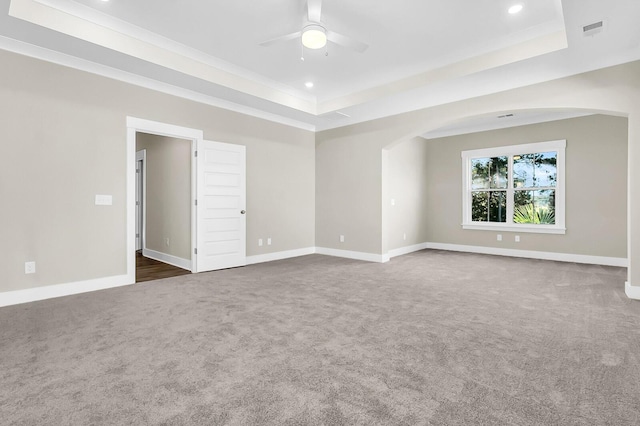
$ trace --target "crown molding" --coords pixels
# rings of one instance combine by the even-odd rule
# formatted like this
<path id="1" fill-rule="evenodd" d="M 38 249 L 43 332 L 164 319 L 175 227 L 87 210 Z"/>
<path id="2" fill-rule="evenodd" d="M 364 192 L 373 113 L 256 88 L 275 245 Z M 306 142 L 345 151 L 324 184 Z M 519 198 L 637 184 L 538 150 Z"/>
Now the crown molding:
<path id="1" fill-rule="evenodd" d="M 148 89 L 207 105 L 232 111 L 246 115 L 304 130 L 315 132 L 317 128 L 312 124 L 303 122 L 228 101 L 203 94 L 117 69 L 44 48 L 3 36 L 0 36 L 0 49 L 33 58 L 97 75 Z"/>
<path id="2" fill-rule="evenodd" d="M 266 85 L 264 78 L 259 78 L 245 71 L 239 76 L 237 67 L 230 71 L 221 68 L 221 61 L 216 61 L 210 56 L 135 26 L 96 11 L 89 14 L 79 4 L 71 8 L 70 3 L 59 0 L 11 0 L 9 11 L 10 16 L 134 57 L 222 86 L 310 114 L 316 114 L 316 100 L 300 93 L 292 94 L 290 87 L 285 91 L 282 85 L 274 88 L 275 82 Z"/>

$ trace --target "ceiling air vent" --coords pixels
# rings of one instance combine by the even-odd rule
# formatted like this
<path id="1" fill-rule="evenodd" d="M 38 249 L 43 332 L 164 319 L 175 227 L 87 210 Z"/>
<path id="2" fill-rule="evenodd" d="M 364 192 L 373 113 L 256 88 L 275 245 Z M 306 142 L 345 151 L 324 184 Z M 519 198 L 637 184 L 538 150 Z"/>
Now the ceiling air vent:
<path id="1" fill-rule="evenodd" d="M 582 27 L 584 37 L 585 36 L 591 36 L 596 34 L 600 32 L 604 29 L 604 22 L 605 21 L 601 20 L 600 21 L 589 24 Z"/>

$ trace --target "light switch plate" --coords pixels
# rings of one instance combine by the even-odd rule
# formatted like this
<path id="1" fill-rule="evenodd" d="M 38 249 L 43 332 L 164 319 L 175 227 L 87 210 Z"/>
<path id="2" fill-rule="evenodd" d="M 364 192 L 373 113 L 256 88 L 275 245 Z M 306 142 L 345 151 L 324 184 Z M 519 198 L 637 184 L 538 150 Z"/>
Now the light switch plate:
<path id="1" fill-rule="evenodd" d="M 112 195 L 96 195 L 95 198 L 95 205 L 112 205 Z"/>
<path id="2" fill-rule="evenodd" d="M 34 274 L 36 271 L 36 262 L 34 261 L 28 261 L 26 262 L 25 263 L 25 274 Z"/>

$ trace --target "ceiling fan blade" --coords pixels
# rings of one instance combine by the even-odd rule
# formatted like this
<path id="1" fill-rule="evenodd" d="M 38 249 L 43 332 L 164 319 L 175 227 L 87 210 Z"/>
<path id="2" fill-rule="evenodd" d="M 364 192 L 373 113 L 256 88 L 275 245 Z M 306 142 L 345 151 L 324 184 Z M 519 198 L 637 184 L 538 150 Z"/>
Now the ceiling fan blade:
<path id="1" fill-rule="evenodd" d="M 363 53 L 369 46 L 362 42 L 353 39 L 347 36 L 331 31 L 327 30 L 326 34 L 328 40 L 341 46 L 349 48 L 358 52 Z"/>
<path id="2" fill-rule="evenodd" d="M 300 37 L 302 33 L 301 31 L 297 31 L 297 32 L 292 33 L 274 38 L 263 42 L 259 43 L 260 46 L 267 47 L 280 42 L 286 41 Z"/>
<path id="3" fill-rule="evenodd" d="M 321 22 L 321 16 L 322 0 L 307 0 L 308 21 L 312 22 L 319 23 Z"/>

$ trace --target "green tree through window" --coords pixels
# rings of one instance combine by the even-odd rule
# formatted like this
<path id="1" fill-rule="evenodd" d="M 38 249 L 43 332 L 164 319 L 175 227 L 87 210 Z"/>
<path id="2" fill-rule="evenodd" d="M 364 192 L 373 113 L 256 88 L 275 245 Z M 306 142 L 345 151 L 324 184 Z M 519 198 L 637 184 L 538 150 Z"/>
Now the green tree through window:
<path id="1" fill-rule="evenodd" d="M 504 157 L 482 158 L 472 159 L 472 196 L 473 200 L 472 205 L 472 213 L 473 221 L 500 222 L 505 222 L 507 217 L 506 194 L 508 183 L 508 157 Z"/>
<path id="2" fill-rule="evenodd" d="M 555 224 L 555 190 L 557 179 L 557 152 L 545 152 L 531 154 L 513 155 L 514 208 L 514 214 L 513 219 L 515 223 L 544 224 Z"/>

